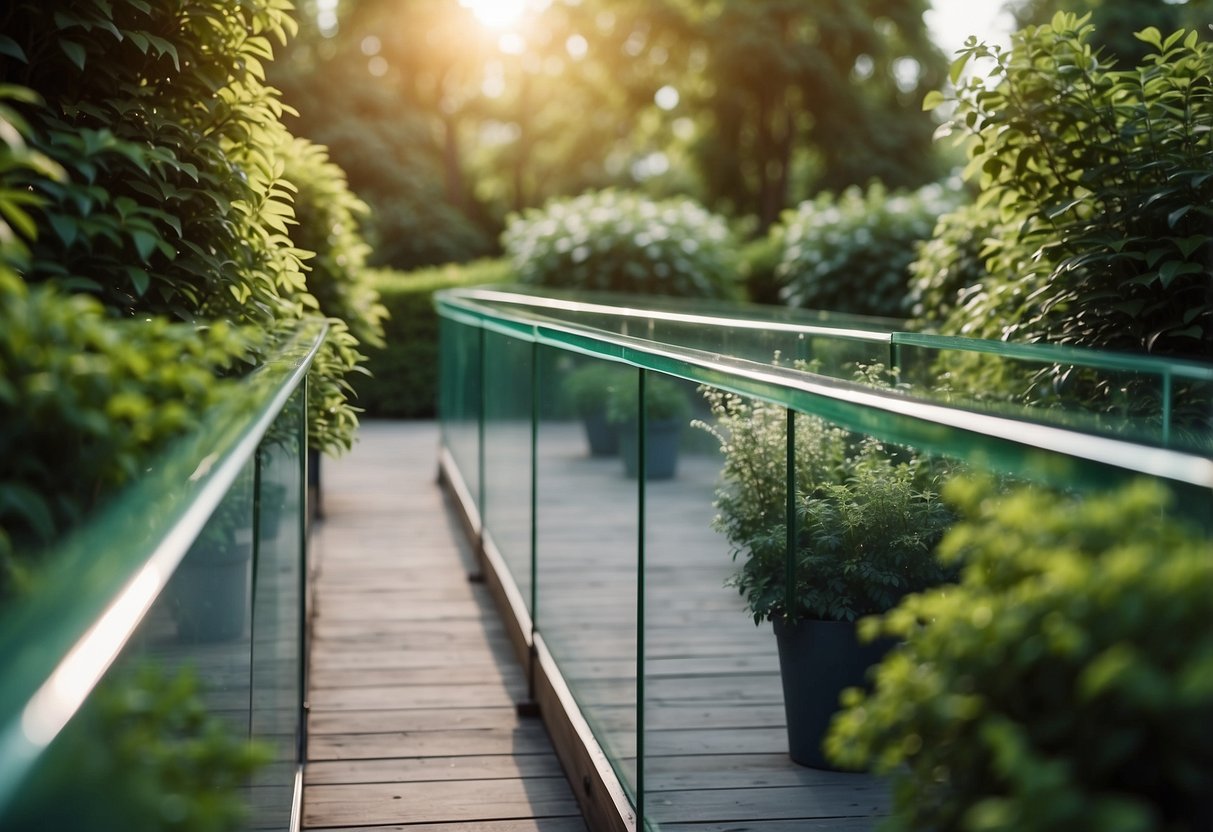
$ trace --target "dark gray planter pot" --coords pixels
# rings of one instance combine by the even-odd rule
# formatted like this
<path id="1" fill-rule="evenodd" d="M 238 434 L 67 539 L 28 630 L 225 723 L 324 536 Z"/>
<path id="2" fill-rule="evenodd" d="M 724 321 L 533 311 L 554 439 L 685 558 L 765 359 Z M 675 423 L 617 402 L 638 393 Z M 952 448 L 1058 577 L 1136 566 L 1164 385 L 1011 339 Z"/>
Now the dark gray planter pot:
<path id="1" fill-rule="evenodd" d="M 679 419 L 648 420 L 646 438 L 645 461 L 646 480 L 660 480 L 671 479 L 675 476 L 683 421 Z M 624 462 L 626 477 L 634 479 L 638 477 L 638 431 L 635 423 L 625 423 L 618 426 L 620 454 Z"/>
<path id="2" fill-rule="evenodd" d="M 235 640 L 244 634 L 250 600 L 251 544 L 228 542 L 198 543 L 186 554 L 170 582 L 168 594 L 179 640 L 190 643 L 209 643 Z"/>
<path id="3" fill-rule="evenodd" d="M 845 688 L 867 686 L 867 670 L 880 661 L 893 645 L 893 640 L 885 639 L 870 643 L 859 643 L 854 622 L 804 620 L 788 623 L 776 619 L 774 627 L 778 648 L 784 697 L 790 756 L 795 763 L 818 769 L 839 770 L 826 759 L 822 746 L 831 720 L 839 708 L 839 696 Z"/>
<path id="4" fill-rule="evenodd" d="M 591 457 L 612 457 L 619 453 L 619 431 L 616 425 L 608 421 L 604 410 L 582 414 L 582 419 Z"/>

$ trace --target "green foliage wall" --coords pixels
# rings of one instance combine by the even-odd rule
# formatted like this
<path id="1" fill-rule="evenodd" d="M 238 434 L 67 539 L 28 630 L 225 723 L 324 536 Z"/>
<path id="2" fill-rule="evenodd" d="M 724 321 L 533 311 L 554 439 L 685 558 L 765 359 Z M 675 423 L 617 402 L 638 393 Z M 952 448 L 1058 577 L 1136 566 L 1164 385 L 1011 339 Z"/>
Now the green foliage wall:
<path id="1" fill-rule="evenodd" d="M 953 69 L 956 76 L 973 58 L 993 56 L 998 87 L 987 90 L 981 78 L 962 82 L 954 99 L 958 107 L 950 126 L 967 141 L 970 162 L 965 174 L 979 187 L 978 208 L 997 214 L 997 232 L 989 237 L 982 253 L 988 274 L 945 322 L 945 330 L 986 338 L 1052 342 L 1207 359 L 1213 352 L 1213 126 L 1213 44 L 1195 32 L 1164 35 L 1152 28 L 1142 36 L 1151 51 L 1137 69 L 1116 70 L 1091 46 L 1092 26 L 1072 15 L 1057 15 L 1050 24 L 1017 32 L 1010 52 L 997 55 L 981 44 L 965 49 Z M 928 107 L 943 101 L 943 96 L 930 96 Z"/>
<path id="2" fill-rule="evenodd" d="M 294 29 L 287 0 L 258 0 L 234 4 L 210 0 L 149 3 L 142 0 L 82 0 L 72 3 L 12 2 L 0 12 L 0 79 L 32 89 L 41 99 L 22 103 L 20 111 L 30 128 L 29 143 L 65 171 L 59 178 L 16 172 L 12 181 L 28 187 L 44 204 L 28 234 L 29 257 L 21 275 L 29 283 L 52 282 L 65 291 L 92 293 L 116 316 L 163 315 L 185 321 L 231 320 L 280 334 L 319 309 L 309 290 L 303 251 L 291 238 L 296 208 L 307 200 L 285 174 L 292 141 L 281 121 L 285 111 L 275 91 L 264 83 L 265 65 Z M 336 452 L 349 445 L 356 422 L 344 378 L 360 362 L 356 340 L 339 322 L 312 375 L 318 406 L 312 409 L 313 446 Z M 349 242 L 320 234 L 310 240 L 323 254 Z M 355 324 L 368 309 L 346 308 Z M 253 362 L 270 348 L 271 340 L 248 356 Z M 335 182 L 325 197 L 344 189 Z"/>
<path id="3" fill-rule="evenodd" d="M 433 294 L 441 289 L 510 282 L 514 279 L 511 265 L 506 260 L 484 260 L 467 264 L 405 272 L 381 270 L 371 272 L 372 283 L 389 313 L 383 347 L 368 349 L 368 376 L 359 377 L 354 383 L 358 404 L 370 417 L 434 418 L 437 407 L 439 360 L 439 317 L 433 305 Z"/>

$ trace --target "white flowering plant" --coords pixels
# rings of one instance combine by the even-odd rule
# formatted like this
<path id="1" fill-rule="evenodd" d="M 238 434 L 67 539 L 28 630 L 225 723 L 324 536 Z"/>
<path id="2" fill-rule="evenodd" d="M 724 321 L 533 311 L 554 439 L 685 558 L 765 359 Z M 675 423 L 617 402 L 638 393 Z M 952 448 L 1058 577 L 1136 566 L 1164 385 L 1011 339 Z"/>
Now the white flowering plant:
<path id="1" fill-rule="evenodd" d="M 633 192 L 608 190 L 551 200 L 542 208 L 511 215 L 501 241 L 521 283 L 558 288 L 698 298 L 732 298 L 738 296 L 733 240 L 726 221 L 688 198 L 654 200 Z"/>
<path id="2" fill-rule="evenodd" d="M 909 267 L 916 257 L 920 244 L 931 239 L 937 218 L 955 207 L 960 199 L 958 190 L 935 183 L 911 192 L 890 192 L 877 181 L 864 191 L 854 186 L 837 195 L 826 192 L 784 214 L 783 253 L 776 270 L 781 301 L 790 306 L 887 317 L 906 317 L 911 311 Z"/>

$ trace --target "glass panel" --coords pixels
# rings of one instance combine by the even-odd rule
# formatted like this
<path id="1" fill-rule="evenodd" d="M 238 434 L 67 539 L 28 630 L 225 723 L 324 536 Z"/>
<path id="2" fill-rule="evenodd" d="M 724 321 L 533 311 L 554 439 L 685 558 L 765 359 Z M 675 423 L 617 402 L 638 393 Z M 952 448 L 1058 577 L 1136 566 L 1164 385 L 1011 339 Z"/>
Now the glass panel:
<path id="1" fill-rule="evenodd" d="M 445 445 L 456 463 L 471 496 L 475 501 L 480 499 L 480 413 L 482 402 L 481 332 L 480 328 L 446 318 L 441 321 L 442 356 L 441 379 L 442 426 Z"/>
<path id="2" fill-rule="evenodd" d="M 196 817 L 246 814 L 247 791 L 231 789 L 251 769 L 249 748 L 251 680 L 250 656 L 253 534 L 254 465 L 250 459 L 118 659 L 78 715 L 59 736 L 41 762 L 6 828 L 76 828 L 84 817 L 92 828 L 104 830 L 164 828 L 183 815 Z"/>
<path id="3" fill-rule="evenodd" d="M 564 678 L 626 788 L 636 793 L 637 548 L 639 523 L 637 480 L 627 478 L 617 445 L 608 439 L 591 447 L 584 418 L 592 415 L 617 432 L 619 423 L 606 420 L 607 408 L 623 390 L 636 390 L 636 370 L 596 359 L 583 359 L 542 347 L 541 366 L 552 369 L 543 373 L 542 419 L 538 427 L 537 538 L 538 599 L 535 620 Z M 576 401 L 568 393 L 579 389 Z"/>
<path id="4" fill-rule="evenodd" d="M 304 414 L 302 391 L 297 391 L 270 429 L 260 448 L 259 543 L 254 591 L 253 636 L 253 688 L 251 728 L 253 738 L 265 746 L 273 758 L 256 776 L 251 796 L 253 814 L 249 828 L 285 830 L 290 822 L 295 777 L 302 737 L 301 704 L 303 539 L 299 500 L 301 481 L 300 460 Z"/>
<path id="5" fill-rule="evenodd" d="M 532 343 L 487 330 L 484 334 L 484 501 L 480 508 L 486 529 L 502 555 L 518 588 L 531 610 L 531 555 Z"/>
<path id="6" fill-rule="evenodd" d="M 730 490 L 728 499 L 777 522 L 785 510 L 784 409 L 710 390 L 691 393 L 697 426 L 685 428 L 675 479 L 648 481 L 645 493 L 644 772 L 646 818 L 652 827 L 711 821 L 718 823 L 777 816 L 754 813 L 754 805 L 788 794 L 787 787 L 801 783 L 804 777 L 787 761 L 777 654 L 768 622 L 756 627 L 735 587 L 726 585 L 736 569 L 728 538 L 717 527 L 716 489 L 722 484 L 724 458 L 719 450 L 723 441 L 741 441 L 744 431 L 765 438 L 764 456 L 753 465 L 746 488 Z M 735 414 L 737 429 L 730 432 L 725 413 Z M 660 441 L 650 424 L 650 442 Z"/>

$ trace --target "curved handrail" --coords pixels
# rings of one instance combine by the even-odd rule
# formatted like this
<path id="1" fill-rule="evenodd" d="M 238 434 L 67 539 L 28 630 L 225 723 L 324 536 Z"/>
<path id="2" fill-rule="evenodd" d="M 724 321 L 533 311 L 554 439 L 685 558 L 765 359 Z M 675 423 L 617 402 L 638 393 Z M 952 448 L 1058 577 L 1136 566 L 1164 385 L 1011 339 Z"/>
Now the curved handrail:
<path id="1" fill-rule="evenodd" d="M 1205 489 L 1213 489 L 1213 458 L 1032 421 L 1028 408 L 1013 417 L 948 405 L 890 390 L 878 389 L 834 378 L 667 343 L 662 343 L 560 319 L 560 313 L 590 311 L 589 305 L 561 300 L 551 301 L 494 290 L 451 290 L 440 293 L 435 300 L 444 315 L 552 346 L 655 371 L 824 416 L 837 423 L 894 442 L 902 442 L 965 459 L 998 459 L 1004 469 L 1054 479 L 1101 483 L 1110 469 L 1132 474 L 1146 474 Z M 1061 354 L 1072 364 L 1082 351 L 1045 345 L 1016 345 L 1015 353 L 1038 351 L 1046 362 Z M 1141 361 L 1158 369 L 1173 364 L 1152 357 Z M 1109 354 L 1092 351 L 1092 356 L 1105 357 Z"/>
<path id="2" fill-rule="evenodd" d="M 200 430 L 170 447 L 145 476 L 131 486 L 99 515 L 49 553 L 39 591 L 15 604 L 0 619 L 0 665 L 4 666 L 5 684 L 0 689 L 0 811 L 6 806 L 41 754 L 74 715 L 126 643 L 274 421 L 303 380 L 326 335 L 328 323 L 317 319 L 304 322 L 275 356 L 246 379 L 248 395 L 209 414 Z M 114 557 L 98 558 L 97 550 L 108 550 Z"/>

